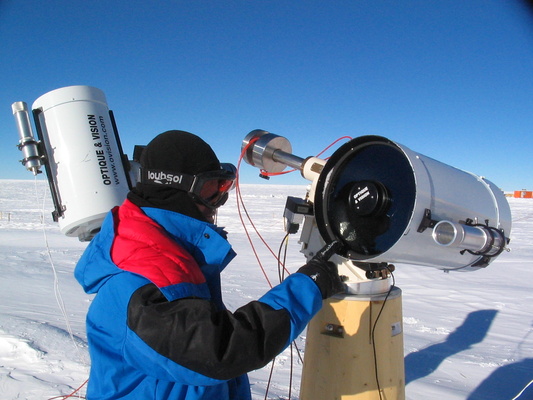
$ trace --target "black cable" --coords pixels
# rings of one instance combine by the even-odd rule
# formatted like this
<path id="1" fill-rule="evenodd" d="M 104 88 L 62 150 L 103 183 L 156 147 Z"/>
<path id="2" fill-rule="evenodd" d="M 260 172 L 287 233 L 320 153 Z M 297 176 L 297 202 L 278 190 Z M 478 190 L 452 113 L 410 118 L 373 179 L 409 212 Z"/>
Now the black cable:
<path id="1" fill-rule="evenodd" d="M 376 382 L 380 400 L 383 400 L 381 390 L 378 373 L 377 354 L 375 338 L 375 332 L 378 321 L 381 315 L 385 305 L 395 285 L 395 279 L 391 270 L 388 266 L 386 267 L 389 272 L 391 276 L 393 281 L 386 295 L 380 310 L 377 316 L 372 328 L 371 337 L 373 349 L 375 369 L 375 374 Z"/>
<path id="2" fill-rule="evenodd" d="M 293 357 L 293 343 L 291 343 L 290 348 L 290 368 L 289 383 L 289 387 L 288 400 L 291 400 L 292 389 L 293 373 L 293 368 L 294 364 Z"/>
<path id="3" fill-rule="evenodd" d="M 286 260 L 288 244 L 287 238 L 288 240 L 289 232 L 283 238 L 281 242 L 278 250 L 277 263 L 279 282 L 282 283 L 285 277 L 284 275 Z M 289 394 L 289 400 L 290 400 L 291 396 L 292 383 L 293 373 L 293 356 L 292 349 L 293 347 L 291 342 L 290 349 L 291 360 L 290 371 Z M 267 398 L 270 386 L 274 368 L 275 358 L 272 361 L 269 377 L 266 388 L 264 400 L 267 400 Z M 301 360 L 301 356 L 297 346 L 296 349 Z M 281 254 L 283 250 L 283 261 L 281 261 Z M 296 345 L 294 341 L 295 347 Z"/>
<path id="4" fill-rule="evenodd" d="M 278 250 L 278 254 L 277 258 L 278 262 L 277 264 L 278 268 L 278 274 L 280 284 L 284 279 L 285 277 L 285 269 L 284 267 L 286 263 L 286 260 L 288 244 L 287 238 L 288 240 L 289 233 L 287 233 L 283 238 L 281 242 Z M 283 263 L 281 260 L 281 254 L 283 249 L 284 250 L 283 259 Z"/>

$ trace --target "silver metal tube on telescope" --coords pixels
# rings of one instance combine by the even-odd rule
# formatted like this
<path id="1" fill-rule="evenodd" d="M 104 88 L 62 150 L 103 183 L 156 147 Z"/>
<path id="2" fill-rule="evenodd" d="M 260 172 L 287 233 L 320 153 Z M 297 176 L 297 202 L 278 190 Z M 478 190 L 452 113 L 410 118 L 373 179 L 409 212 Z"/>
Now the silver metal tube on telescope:
<path id="1" fill-rule="evenodd" d="M 275 150 L 272 154 L 272 159 L 277 162 L 285 164 L 291 167 L 301 171 L 302 170 L 305 159 L 289 153 L 279 150 Z"/>
<path id="2" fill-rule="evenodd" d="M 257 129 L 250 132 L 243 141 L 241 149 L 243 152 L 243 159 L 249 164 L 269 173 L 277 173 L 281 172 L 288 166 L 296 169 L 300 171 L 303 177 L 313 182 L 313 184 L 309 192 L 310 197 L 314 198 L 314 186 L 326 162 L 316 157 L 312 157 L 302 158 L 292 154 L 292 148 L 290 143 L 286 138 L 260 129 Z"/>
<path id="3" fill-rule="evenodd" d="M 481 225 L 472 226 L 444 220 L 437 223 L 434 228 L 432 235 L 435 242 L 440 245 L 455 247 L 486 255 L 495 255 L 502 251 L 506 244 L 504 236 L 502 232 L 496 229 L 489 229 Z"/>
<path id="4" fill-rule="evenodd" d="M 41 172 L 40 169 L 42 165 L 42 158 L 39 153 L 38 144 L 33 134 L 30 122 L 28 108 L 26 102 L 16 102 L 12 104 L 12 109 L 15 119 L 20 138 L 18 147 L 22 152 L 24 157 L 21 161 L 24 166 L 35 175 Z"/>

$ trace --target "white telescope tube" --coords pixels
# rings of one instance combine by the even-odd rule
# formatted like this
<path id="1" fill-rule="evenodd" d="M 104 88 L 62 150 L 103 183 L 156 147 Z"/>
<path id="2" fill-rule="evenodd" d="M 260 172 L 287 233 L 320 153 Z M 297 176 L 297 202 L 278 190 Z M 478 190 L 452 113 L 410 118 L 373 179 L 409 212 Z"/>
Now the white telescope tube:
<path id="1" fill-rule="evenodd" d="M 312 182 L 307 197 L 314 205 L 314 224 L 306 235 L 317 227 L 322 241 L 342 240 L 346 247 L 343 256 L 353 261 L 371 263 L 402 263 L 428 266 L 448 270 L 476 270 L 487 265 L 505 249 L 511 229 L 511 214 L 509 205 L 502 191 L 487 179 L 445 164 L 415 152 L 386 138 L 375 136 L 364 136 L 353 139 L 337 149 L 327 162 L 311 157 L 305 159 L 289 154 L 291 147 L 286 139 L 262 130 L 256 130 L 249 133 L 243 142 L 244 158 L 247 163 L 270 172 L 282 171 L 288 164 L 301 170 L 303 176 Z M 461 225 L 461 221 L 483 221 L 484 225 L 468 222 Z M 430 229 L 440 221 L 445 221 L 436 230 Z M 312 248 L 308 241 L 304 241 L 307 250 Z"/>
<path id="2" fill-rule="evenodd" d="M 82 241 L 90 240 L 99 230 L 103 220 L 110 209 L 123 202 L 129 190 L 128 178 L 123 161 L 123 155 L 120 143 L 104 93 L 99 89 L 87 86 L 70 86 L 49 92 L 41 96 L 33 103 L 32 108 L 39 136 L 44 144 L 48 168 L 47 174 L 57 192 L 56 217 L 62 233 L 68 236 L 78 237 Z"/>

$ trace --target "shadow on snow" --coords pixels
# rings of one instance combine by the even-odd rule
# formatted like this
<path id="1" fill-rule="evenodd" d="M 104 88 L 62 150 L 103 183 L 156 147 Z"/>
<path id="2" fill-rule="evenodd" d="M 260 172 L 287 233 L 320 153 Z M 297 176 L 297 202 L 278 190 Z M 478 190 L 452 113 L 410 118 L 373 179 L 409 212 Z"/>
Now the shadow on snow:
<path id="1" fill-rule="evenodd" d="M 436 370 L 445 359 L 467 349 L 476 344 L 481 342 L 485 337 L 497 313 L 497 310 L 481 310 L 470 313 L 462 324 L 454 332 L 450 333 L 444 342 L 432 345 L 424 349 L 408 354 L 405 358 L 406 385 L 413 381 L 427 376 Z M 533 378 L 533 358 L 527 358 L 515 363 L 506 365 L 497 369 L 478 386 L 469 396 L 466 400 L 497 400 L 514 398 L 523 390 L 517 400 L 533 400 L 533 384 L 526 388 Z"/>

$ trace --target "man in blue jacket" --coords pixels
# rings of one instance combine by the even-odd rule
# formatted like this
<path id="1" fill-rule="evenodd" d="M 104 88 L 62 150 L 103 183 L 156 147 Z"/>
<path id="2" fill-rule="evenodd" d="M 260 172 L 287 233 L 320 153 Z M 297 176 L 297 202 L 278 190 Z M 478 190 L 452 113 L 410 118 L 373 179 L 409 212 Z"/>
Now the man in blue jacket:
<path id="1" fill-rule="evenodd" d="M 197 136 L 183 131 L 168 131 L 159 135 L 147 145 L 141 157 L 141 179 L 122 205 L 113 209 L 106 218 L 99 233 L 90 243 L 75 269 L 75 276 L 86 292 L 96 294 L 87 315 L 87 332 L 91 362 L 91 369 L 87 394 L 87 399 L 149 399 L 206 400 L 251 399 L 247 372 L 263 367 L 293 341 L 321 307 L 322 300 L 342 290 L 342 284 L 335 267 L 322 255 L 317 256 L 257 301 L 252 301 L 232 313 L 225 309 L 221 296 L 220 273 L 235 256 L 223 230 L 213 224 L 217 208 L 224 204 L 235 179 L 234 170 L 220 163 L 210 146 Z"/>

